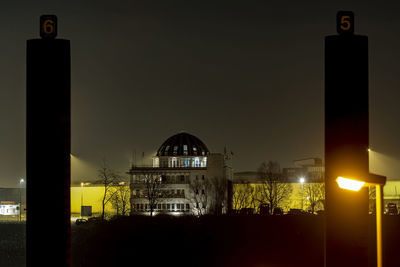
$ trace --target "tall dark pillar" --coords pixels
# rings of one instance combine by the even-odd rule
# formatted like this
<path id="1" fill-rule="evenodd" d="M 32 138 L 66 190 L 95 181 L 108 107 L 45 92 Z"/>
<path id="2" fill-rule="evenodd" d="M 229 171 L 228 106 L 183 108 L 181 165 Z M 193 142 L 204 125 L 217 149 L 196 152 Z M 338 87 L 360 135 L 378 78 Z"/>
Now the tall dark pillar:
<path id="1" fill-rule="evenodd" d="M 48 19 L 41 24 L 50 38 L 27 40 L 27 112 L 26 137 L 27 205 L 27 266 L 70 266 L 71 233 L 70 216 L 70 44 L 69 40 L 54 39 L 54 25 Z"/>
<path id="2" fill-rule="evenodd" d="M 360 177 L 369 172 L 368 148 L 369 144 L 368 97 L 368 37 L 353 34 L 353 21 L 352 13 L 346 12 L 342 13 L 338 12 L 338 27 L 342 27 L 339 35 L 325 37 L 325 159 L 326 173 L 325 177 L 326 187 L 325 266 L 329 267 L 346 266 L 368 266 L 368 189 L 364 188 L 357 192 L 340 189 L 336 182 L 337 176 L 350 177 Z"/>

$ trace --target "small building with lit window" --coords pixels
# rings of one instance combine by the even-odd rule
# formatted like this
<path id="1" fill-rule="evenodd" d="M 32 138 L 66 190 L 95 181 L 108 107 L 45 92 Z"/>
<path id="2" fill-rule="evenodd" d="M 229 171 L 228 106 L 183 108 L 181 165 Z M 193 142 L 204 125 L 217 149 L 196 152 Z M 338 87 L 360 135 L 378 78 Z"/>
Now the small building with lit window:
<path id="1" fill-rule="evenodd" d="M 218 153 L 211 153 L 205 144 L 197 137 L 187 133 L 183 132 L 172 136 L 162 143 L 153 158 L 151 166 L 142 166 L 132 165 L 128 173 L 130 177 L 131 201 L 131 214 L 149 214 L 152 206 L 153 213 L 158 214 L 162 213 L 178 215 L 185 214 L 223 213 L 227 212 L 227 181 L 230 179 L 231 169 L 228 165 L 228 156 Z"/>

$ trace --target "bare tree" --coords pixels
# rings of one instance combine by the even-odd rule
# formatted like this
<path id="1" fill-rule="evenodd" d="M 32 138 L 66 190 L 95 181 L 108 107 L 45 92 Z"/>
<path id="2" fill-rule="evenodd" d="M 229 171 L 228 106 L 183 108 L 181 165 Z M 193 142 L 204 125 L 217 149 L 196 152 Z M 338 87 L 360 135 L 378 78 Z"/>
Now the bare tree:
<path id="1" fill-rule="evenodd" d="M 323 183 L 310 183 L 302 185 L 304 186 L 303 191 L 304 189 L 304 196 L 306 199 L 308 201 L 311 213 L 314 213 L 317 207 L 318 208 L 323 209 L 324 205 L 325 195 L 325 184 Z"/>
<path id="2" fill-rule="evenodd" d="M 207 213 L 207 210 L 209 206 L 209 197 L 211 190 L 211 184 L 208 179 L 200 180 L 196 178 L 195 180 L 190 181 L 189 185 L 190 195 L 190 200 L 194 205 L 193 204 L 193 209 L 195 213 L 197 216 L 201 216 Z"/>
<path id="3" fill-rule="evenodd" d="M 235 210 L 239 210 L 243 208 L 255 208 L 255 198 L 254 191 L 255 193 L 254 187 L 248 182 L 244 182 L 244 181 L 240 183 L 238 183 L 233 185 L 233 192 L 232 196 L 233 204 L 233 209 Z"/>
<path id="4" fill-rule="evenodd" d="M 272 161 L 268 161 L 261 164 L 258 170 L 258 176 L 262 183 L 256 186 L 256 198 L 259 204 L 269 204 L 271 215 L 274 208 L 280 206 L 283 202 L 287 200 L 292 191 L 292 187 L 290 183 L 282 176 L 280 167 L 279 163 Z"/>
<path id="5" fill-rule="evenodd" d="M 163 187 L 161 175 L 156 173 L 151 173 L 149 174 L 145 174 L 143 178 L 143 182 L 145 187 L 145 197 L 147 198 L 150 212 L 150 216 L 153 216 L 153 213 L 157 206 L 160 200 L 163 196 Z"/>
<path id="6" fill-rule="evenodd" d="M 226 178 L 214 177 L 211 180 L 212 187 L 212 191 L 214 195 L 213 198 L 213 203 L 211 211 L 213 214 L 220 215 L 225 207 L 226 206 L 227 194 L 227 182 Z"/>
<path id="7" fill-rule="evenodd" d="M 125 182 L 122 182 L 118 185 L 114 186 L 113 190 L 115 191 L 112 195 L 111 202 L 116 211 L 117 216 L 118 215 L 123 215 L 123 216 L 127 215 L 129 211 L 130 191 L 129 186 L 125 186 Z"/>
<path id="8" fill-rule="evenodd" d="M 104 193 L 102 199 L 102 213 L 101 217 L 104 221 L 105 215 L 105 209 L 106 205 L 110 202 L 114 195 L 115 195 L 116 191 L 112 189 L 114 185 L 118 185 L 118 184 L 120 180 L 120 176 L 115 173 L 114 171 L 109 168 L 107 164 L 105 158 L 102 163 L 101 167 L 98 171 L 98 176 L 100 180 L 100 182 L 104 187 Z"/>

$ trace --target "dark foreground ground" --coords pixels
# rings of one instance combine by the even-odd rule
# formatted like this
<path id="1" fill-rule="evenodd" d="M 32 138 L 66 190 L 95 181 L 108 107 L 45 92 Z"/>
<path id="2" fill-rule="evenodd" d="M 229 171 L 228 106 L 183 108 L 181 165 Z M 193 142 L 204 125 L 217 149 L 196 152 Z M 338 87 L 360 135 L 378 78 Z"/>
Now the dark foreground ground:
<path id="1" fill-rule="evenodd" d="M 135 216 L 121 218 L 102 223 L 93 223 L 73 227 L 72 238 L 73 266 L 231 266 L 265 266 L 272 267 L 301 266 L 314 267 L 323 266 L 323 216 L 277 216 L 261 217 L 257 216 L 235 217 L 203 217 L 199 219 L 190 217 L 149 217 Z M 25 224 L 0 224 L 0 266 L 25 266 Z M 385 216 L 384 227 L 384 267 L 400 266 L 400 216 Z M 371 244 L 373 244 L 375 230 L 374 217 L 371 217 Z M 370 258 L 375 258 L 375 251 L 372 247 Z"/>

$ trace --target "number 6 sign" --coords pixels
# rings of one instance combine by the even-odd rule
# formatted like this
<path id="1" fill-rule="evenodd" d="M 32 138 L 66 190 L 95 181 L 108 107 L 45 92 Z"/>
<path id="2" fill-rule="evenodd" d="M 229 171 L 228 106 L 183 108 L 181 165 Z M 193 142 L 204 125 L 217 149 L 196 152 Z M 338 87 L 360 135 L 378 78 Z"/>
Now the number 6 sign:
<path id="1" fill-rule="evenodd" d="M 337 31 L 340 35 L 349 34 L 353 34 L 354 32 L 354 13 L 350 11 L 339 11 L 337 14 Z"/>
<path id="2" fill-rule="evenodd" d="M 54 39 L 57 35 L 57 17 L 54 15 L 42 15 L 40 18 L 40 36 L 45 39 Z"/>

